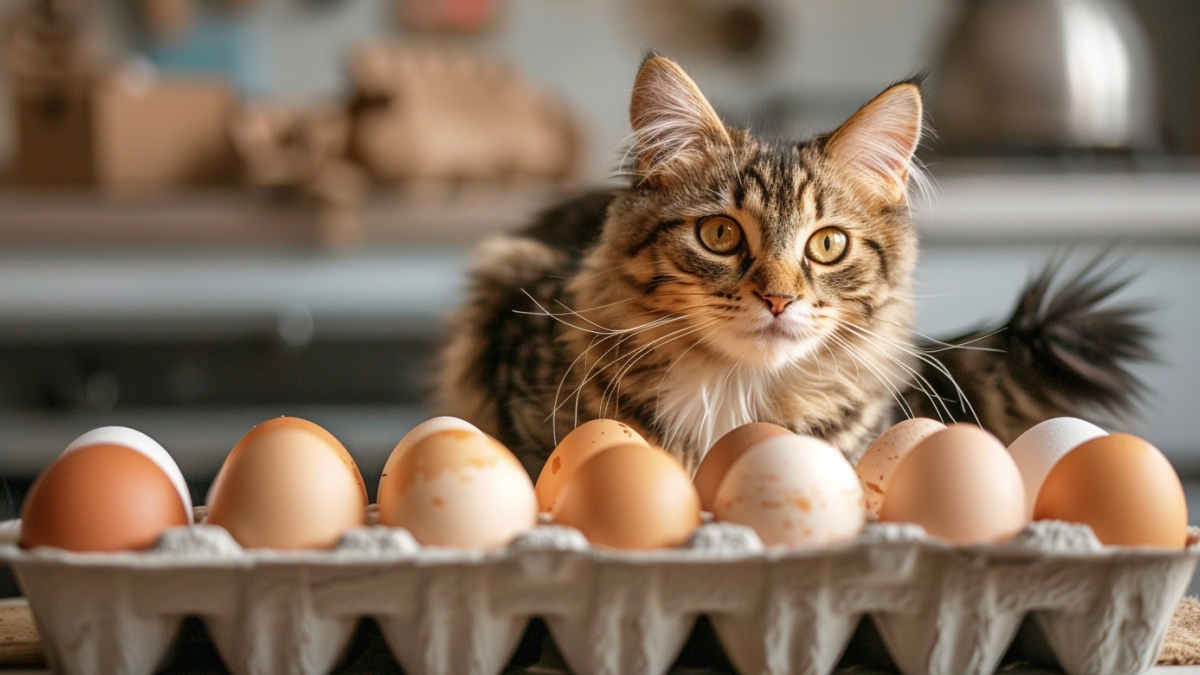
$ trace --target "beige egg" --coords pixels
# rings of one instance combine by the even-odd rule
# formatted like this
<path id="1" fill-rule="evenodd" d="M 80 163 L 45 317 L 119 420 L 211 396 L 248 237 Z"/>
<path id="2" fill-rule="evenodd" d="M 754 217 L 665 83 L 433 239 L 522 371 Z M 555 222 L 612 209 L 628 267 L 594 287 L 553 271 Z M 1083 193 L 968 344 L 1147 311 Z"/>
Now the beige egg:
<path id="1" fill-rule="evenodd" d="M 391 491 L 396 469 L 403 454 L 416 443 L 435 433 L 448 430 L 460 430 L 483 434 L 478 428 L 462 419 L 449 416 L 440 416 L 425 421 L 413 428 L 397 443 L 385 464 L 378 484 L 376 501 L 378 502 L 380 494 Z"/>
<path id="2" fill-rule="evenodd" d="M 1148 546 L 1178 548 L 1186 544 L 1188 518 L 1185 494 L 1179 478 L 1167 458 L 1154 446 L 1142 439 L 1128 434 L 1118 433 L 1089 439 L 1069 452 L 1056 463 L 1045 478 L 1035 504 L 1034 518 L 1061 520 L 1088 524 L 1102 544 L 1117 546 Z"/>
<path id="3" fill-rule="evenodd" d="M 927 418 L 912 418 L 899 422 L 888 429 L 871 444 L 861 458 L 855 468 L 863 489 L 865 504 L 868 514 L 877 518 L 894 470 L 918 443 L 934 433 L 945 429 L 946 425 L 938 421 Z"/>
<path id="4" fill-rule="evenodd" d="M 642 550 L 681 546 L 700 523 L 700 501 L 686 471 L 677 460 L 660 449 L 633 442 L 609 448 L 595 454 L 575 470 L 563 485 L 551 512 L 555 522 L 579 529 L 593 545 L 621 549 Z"/>
<path id="5" fill-rule="evenodd" d="M 522 465 L 511 452 L 497 441 L 477 431 L 450 429 L 430 434 L 407 449 L 397 462 L 387 490 L 379 493 L 380 523 L 386 526 L 406 528 L 422 545 L 487 550 L 506 546 L 518 535 L 536 524 L 538 511 L 534 487 Z"/>
<path id="6" fill-rule="evenodd" d="M 840 452 L 824 441 L 810 436 L 787 434 L 764 440 L 745 452 L 730 468 L 717 491 L 713 514 L 718 521 L 739 523 L 754 528 L 765 545 L 810 548 L 835 545 L 853 539 L 864 528 L 865 516 L 861 486 L 852 467 Z"/>
<path id="7" fill-rule="evenodd" d="M 755 422 L 738 427 L 723 435 L 707 452 L 696 472 L 693 481 L 701 500 L 702 509 L 712 512 L 716 493 L 720 483 L 734 462 L 748 450 L 764 440 L 793 432 L 781 426 L 769 423 Z"/>
<path id="8" fill-rule="evenodd" d="M 1023 481 L 1018 469 L 1002 443 L 993 435 L 974 425 L 954 424 L 929 436 L 915 446 L 894 470 L 880 513 L 881 521 L 916 523 L 924 528 L 928 534 L 961 545 L 1002 542 L 1011 539 L 1027 524 Z"/>
<path id="9" fill-rule="evenodd" d="M 619 445 L 632 443 L 648 445 L 641 435 L 625 424 L 611 419 L 595 419 L 577 427 L 564 437 L 549 457 L 540 472 L 535 486 L 540 510 L 546 512 L 550 511 L 562 486 L 578 467 L 600 451 Z"/>
<path id="10" fill-rule="evenodd" d="M 223 526 L 242 547 L 291 550 L 331 548 L 336 545 L 345 531 L 364 524 L 367 493 L 359 470 L 340 442 L 320 426 L 299 418 L 281 417 L 260 424 L 245 435 L 227 457 L 209 494 L 207 524 Z"/>

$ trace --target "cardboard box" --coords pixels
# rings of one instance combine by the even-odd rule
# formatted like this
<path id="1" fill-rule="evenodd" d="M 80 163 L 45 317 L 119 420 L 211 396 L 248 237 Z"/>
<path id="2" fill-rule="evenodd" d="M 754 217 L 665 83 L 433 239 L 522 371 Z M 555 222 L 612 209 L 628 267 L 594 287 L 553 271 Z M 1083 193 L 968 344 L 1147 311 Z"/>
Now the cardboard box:
<path id="1" fill-rule="evenodd" d="M 90 185 L 118 193 L 153 191 L 197 183 L 231 181 L 236 178 L 238 165 L 229 136 L 229 122 L 237 99 L 227 82 L 211 80 L 158 81 L 119 73 L 98 78 L 15 83 L 17 147 L 11 176 L 19 185 L 42 186 Z"/>
<path id="2" fill-rule="evenodd" d="M 411 675 L 493 675 L 502 671 L 532 617 L 542 617 L 572 673 L 658 675 L 668 670 L 700 616 L 706 614 L 737 672 L 786 675 L 831 673 L 863 618 L 870 616 L 895 666 L 905 675 L 993 673 L 1027 617 L 1031 617 L 1066 673 L 1143 673 L 1154 665 L 1165 631 L 1200 556 L 1200 530 L 1190 530 L 1187 549 L 1102 547 L 1087 526 L 1049 521 L 1036 522 L 1007 544 L 956 547 L 931 539 L 916 525 L 875 523 L 851 543 L 817 551 L 765 548 L 751 529 L 721 522 L 702 525 L 682 549 L 629 552 L 592 548 L 578 530 L 554 525 L 537 526 L 500 551 L 490 553 L 419 547 L 407 530 L 375 526 L 351 530 L 335 550 L 304 552 L 243 550 L 223 528 L 204 524 L 167 531 L 153 551 L 138 553 L 75 553 L 54 549 L 18 549 L 20 521 L 0 522 L 0 560 L 9 562 L 30 602 L 51 669 L 66 673 L 152 672 L 163 662 L 186 616 L 199 615 L 226 665 L 236 674 L 326 673 L 339 662 L 361 617 L 374 618 L 396 660 Z"/>

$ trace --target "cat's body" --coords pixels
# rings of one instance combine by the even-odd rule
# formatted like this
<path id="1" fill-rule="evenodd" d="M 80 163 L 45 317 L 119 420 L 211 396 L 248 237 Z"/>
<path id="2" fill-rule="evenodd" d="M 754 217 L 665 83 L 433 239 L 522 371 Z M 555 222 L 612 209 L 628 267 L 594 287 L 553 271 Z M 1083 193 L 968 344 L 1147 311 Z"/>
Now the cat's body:
<path id="1" fill-rule="evenodd" d="M 1119 407 L 1128 401 L 1134 384 L 1118 360 L 1142 355 L 1142 335 L 1124 313 L 1092 311 L 1111 289 L 1083 276 L 1059 293 L 1060 303 L 1045 302 L 1045 284 L 1034 284 L 1010 324 L 1013 330 L 983 340 L 995 351 L 947 351 L 950 372 L 913 345 L 911 287 L 918 242 L 908 215 L 906 189 L 922 119 L 917 87 L 904 82 L 885 91 L 833 134 L 802 143 L 769 142 L 723 125 L 685 74 L 667 59 L 653 57 L 641 68 L 630 112 L 635 132 L 628 188 L 581 196 L 551 210 L 527 230 L 487 242 L 473 271 L 473 288 L 446 349 L 439 392 L 441 412 L 466 418 L 511 447 L 534 478 L 557 441 L 578 424 L 599 417 L 619 418 L 694 469 L 717 437 L 741 424 L 764 420 L 825 439 L 854 459 L 879 432 L 906 415 L 975 420 L 954 380 L 961 382 L 982 423 L 1006 440 L 1047 416 L 1075 413 L 1090 403 Z M 1080 337 L 1068 330 L 1081 327 L 1092 334 Z"/>

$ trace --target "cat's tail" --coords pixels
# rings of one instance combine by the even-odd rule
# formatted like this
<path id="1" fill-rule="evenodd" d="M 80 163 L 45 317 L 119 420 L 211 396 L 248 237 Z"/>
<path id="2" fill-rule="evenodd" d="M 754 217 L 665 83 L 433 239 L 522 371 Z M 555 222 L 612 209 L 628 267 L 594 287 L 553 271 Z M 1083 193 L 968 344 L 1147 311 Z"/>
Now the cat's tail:
<path id="1" fill-rule="evenodd" d="M 1148 344 L 1152 334 L 1140 320 L 1147 308 L 1129 305 L 1106 305 L 1106 301 L 1128 284 L 1130 277 L 1116 277 L 1114 267 L 1096 259 L 1065 280 L 1058 280 L 1062 260 L 1053 261 L 1023 289 L 1012 316 L 1001 326 L 977 331 L 942 342 L 928 341 L 920 346 L 927 356 L 921 373 L 936 392 L 932 397 L 918 389 L 907 392 L 905 398 L 916 415 L 980 423 L 1007 444 L 1036 423 L 1057 416 L 1085 416 L 1091 413 L 1126 414 L 1132 411 L 1145 392 L 1145 386 L 1130 369 L 1132 363 L 1154 360 Z"/>

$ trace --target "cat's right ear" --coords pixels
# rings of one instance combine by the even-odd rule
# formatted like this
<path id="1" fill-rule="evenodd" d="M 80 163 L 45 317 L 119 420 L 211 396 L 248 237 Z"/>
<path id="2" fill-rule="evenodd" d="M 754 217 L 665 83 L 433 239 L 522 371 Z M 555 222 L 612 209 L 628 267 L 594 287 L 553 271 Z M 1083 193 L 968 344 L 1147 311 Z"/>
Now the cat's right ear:
<path id="1" fill-rule="evenodd" d="M 730 137 L 727 128 L 694 82 L 679 65 L 666 57 L 652 55 L 643 62 L 636 79 L 630 105 L 630 117 L 635 139 L 630 151 L 631 169 L 640 179 L 653 185 L 664 185 L 688 175 L 689 169 L 704 161 L 709 152 L 716 146 L 730 144 Z"/>

